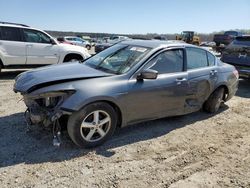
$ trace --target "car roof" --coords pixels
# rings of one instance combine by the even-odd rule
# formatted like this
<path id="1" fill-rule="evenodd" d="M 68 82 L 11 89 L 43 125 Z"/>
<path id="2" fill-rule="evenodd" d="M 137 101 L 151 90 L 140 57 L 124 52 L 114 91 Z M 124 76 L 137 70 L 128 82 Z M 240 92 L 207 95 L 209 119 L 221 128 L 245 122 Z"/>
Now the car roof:
<path id="1" fill-rule="evenodd" d="M 15 23 L 3 22 L 0 21 L 0 26 L 10 27 L 17 28 L 31 29 L 39 31 L 44 32 L 43 30 L 35 28 L 28 26 L 29 25 Z"/>
<path id="2" fill-rule="evenodd" d="M 134 45 L 146 47 L 151 48 L 167 47 L 176 46 L 194 46 L 189 44 L 188 44 L 182 41 L 174 40 L 163 41 L 161 40 L 125 40 L 127 41 L 122 41 L 121 44 Z"/>

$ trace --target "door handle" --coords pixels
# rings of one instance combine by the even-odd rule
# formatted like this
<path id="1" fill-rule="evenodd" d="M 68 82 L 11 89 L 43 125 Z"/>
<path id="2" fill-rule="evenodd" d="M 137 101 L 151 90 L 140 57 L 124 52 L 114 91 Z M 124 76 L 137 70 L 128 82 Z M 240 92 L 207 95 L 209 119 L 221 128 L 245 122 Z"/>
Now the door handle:
<path id="1" fill-rule="evenodd" d="M 28 44 L 25 46 L 30 47 L 34 46 L 32 45 L 34 44 Z"/>
<path id="2" fill-rule="evenodd" d="M 179 85 L 183 82 L 186 82 L 187 80 L 187 78 L 176 78 L 176 82 L 178 86 Z"/>
<path id="3" fill-rule="evenodd" d="M 217 70 L 211 70 L 210 73 L 211 76 L 213 76 L 217 74 Z"/>

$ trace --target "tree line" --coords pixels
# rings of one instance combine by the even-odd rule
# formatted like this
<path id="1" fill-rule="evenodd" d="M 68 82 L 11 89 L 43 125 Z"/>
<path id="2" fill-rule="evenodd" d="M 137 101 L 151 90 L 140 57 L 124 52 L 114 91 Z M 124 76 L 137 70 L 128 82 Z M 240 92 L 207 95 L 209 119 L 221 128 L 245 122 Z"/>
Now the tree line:
<path id="1" fill-rule="evenodd" d="M 47 32 L 54 37 L 72 36 L 80 36 L 78 37 L 86 36 L 90 36 L 88 37 L 99 39 L 105 37 L 110 37 L 118 35 L 121 35 L 126 36 L 131 38 L 142 39 L 151 39 L 155 37 L 160 36 L 164 37 L 169 40 L 174 40 L 178 34 L 179 36 L 180 34 L 181 33 L 167 34 L 148 33 L 146 34 L 124 34 L 106 33 L 96 33 L 84 32 L 80 32 L 66 31 L 68 32 L 62 31 L 45 31 Z M 224 33 L 226 31 L 218 31 L 220 32 L 215 32 L 207 34 L 203 33 L 196 33 L 196 35 L 200 37 L 201 41 L 213 41 L 213 38 L 214 34 Z M 241 30 L 235 29 L 238 31 L 240 31 L 246 34 L 250 34 L 250 29 L 246 30 Z"/>

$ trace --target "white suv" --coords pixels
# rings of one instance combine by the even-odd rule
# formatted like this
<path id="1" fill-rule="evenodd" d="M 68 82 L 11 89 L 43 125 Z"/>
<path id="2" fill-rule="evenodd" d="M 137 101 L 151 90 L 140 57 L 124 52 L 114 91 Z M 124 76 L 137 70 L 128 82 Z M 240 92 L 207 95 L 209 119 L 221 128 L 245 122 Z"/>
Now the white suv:
<path id="1" fill-rule="evenodd" d="M 0 22 L 0 72 L 2 68 L 7 68 L 13 66 L 38 65 L 42 65 L 55 64 L 59 63 L 85 59 L 91 56 L 85 48 L 78 46 L 66 44 L 60 44 L 44 31 L 38 30 L 22 24 L 18 24 L 5 22 Z"/>

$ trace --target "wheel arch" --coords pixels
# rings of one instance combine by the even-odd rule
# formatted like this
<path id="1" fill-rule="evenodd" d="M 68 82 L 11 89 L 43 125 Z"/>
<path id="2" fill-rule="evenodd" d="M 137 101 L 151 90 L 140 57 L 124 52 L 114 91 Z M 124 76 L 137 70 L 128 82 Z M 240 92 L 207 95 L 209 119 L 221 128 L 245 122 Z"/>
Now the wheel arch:
<path id="1" fill-rule="evenodd" d="M 95 103 L 100 103 L 100 102 L 109 104 L 115 111 L 117 115 L 118 119 L 117 119 L 118 121 L 117 120 L 117 124 L 118 122 L 117 127 L 121 127 L 123 123 L 123 118 L 121 109 L 117 103 L 111 100 L 103 99 L 99 100 L 97 100 L 89 102 L 83 105 L 79 110 L 80 110 L 89 105 Z"/>
<path id="2" fill-rule="evenodd" d="M 0 56 L 0 68 L 4 68 L 4 65 L 2 60 Z"/>
<path id="3" fill-rule="evenodd" d="M 229 89 L 227 85 L 225 84 L 221 84 L 219 85 L 215 88 L 211 94 L 215 91 L 220 88 L 223 88 L 224 89 L 224 93 L 223 100 L 226 101 L 229 94 Z"/>
<path id="4" fill-rule="evenodd" d="M 63 61 L 63 62 L 67 62 L 64 60 L 67 60 L 67 58 L 74 57 L 78 57 L 79 59 L 79 57 L 83 59 L 85 58 L 82 56 L 82 54 L 71 52 L 73 53 L 69 53 L 64 56 Z"/>

